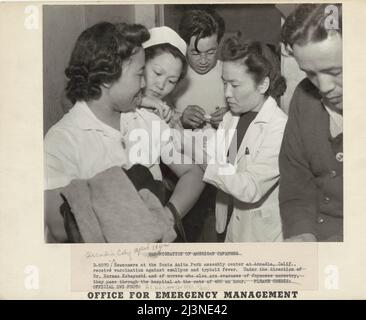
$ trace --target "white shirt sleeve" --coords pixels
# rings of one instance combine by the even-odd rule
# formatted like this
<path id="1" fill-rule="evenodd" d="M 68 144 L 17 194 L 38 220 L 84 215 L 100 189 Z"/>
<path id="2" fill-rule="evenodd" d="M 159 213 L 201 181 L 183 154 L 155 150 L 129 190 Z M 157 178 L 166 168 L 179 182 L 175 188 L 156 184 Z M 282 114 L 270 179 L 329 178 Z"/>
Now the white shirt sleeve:
<path id="1" fill-rule="evenodd" d="M 77 164 L 78 152 L 74 144 L 70 135 L 66 131 L 60 130 L 50 130 L 47 134 L 44 140 L 44 166 L 45 174 L 44 172 L 45 181 L 44 190 L 50 190 L 66 186 L 74 179 L 78 177 L 78 168 Z"/>
<path id="2" fill-rule="evenodd" d="M 179 130 L 170 128 L 167 124 L 162 122 L 161 131 L 161 159 L 164 163 L 168 165 L 173 163 L 176 164 L 192 164 L 192 159 L 181 153 L 181 149 L 180 145 L 183 138 L 183 132 Z"/>
<path id="3" fill-rule="evenodd" d="M 241 169 L 228 163 L 221 163 L 209 164 L 206 169 L 203 180 L 215 186 L 221 190 L 231 195 L 240 201 L 248 203 L 253 203 L 258 201 L 279 181 L 279 173 L 278 158 L 284 130 L 285 122 L 271 129 L 271 131 L 267 132 L 266 137 L 260 147 L 256 155 L 248 155 L 248 157 L 253 157 L 251 161 L 246 161 L 246 167 Z"/>

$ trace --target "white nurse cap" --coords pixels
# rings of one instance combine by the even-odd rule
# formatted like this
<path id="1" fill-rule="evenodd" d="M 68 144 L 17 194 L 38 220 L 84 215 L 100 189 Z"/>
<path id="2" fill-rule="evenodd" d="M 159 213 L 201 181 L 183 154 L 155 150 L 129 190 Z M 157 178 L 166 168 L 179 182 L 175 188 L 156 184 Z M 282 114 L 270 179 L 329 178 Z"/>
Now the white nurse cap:
<path id="1" fill-rule="evenodd" d="M 169 43 L 171 45 L 175 47 L 185 56 L 187 48 L 187 46 L 184 40 L 172 29 L 168 27 L 164 26 L 160 27 L 157 27 L 149 29 L 150 36 L 149 40 L 143 43 L 143 48 L 147 48 L 156 45 L 165 43 Z"/>

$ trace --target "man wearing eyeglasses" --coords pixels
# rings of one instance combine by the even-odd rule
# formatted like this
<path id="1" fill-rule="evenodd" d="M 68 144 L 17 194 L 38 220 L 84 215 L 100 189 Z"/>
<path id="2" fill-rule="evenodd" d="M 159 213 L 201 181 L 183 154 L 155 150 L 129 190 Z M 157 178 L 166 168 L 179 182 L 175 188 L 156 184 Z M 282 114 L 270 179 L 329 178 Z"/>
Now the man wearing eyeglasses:
<path id="1" fill-rule="evenodd" d="M 178 32 L 187 44 L 187 51 L 186 56 L 188 63 L 187 75 L 177 86 L 172 95 L 171 101 L 181 115 L 180 121 L 184 129 L 184 140 L 191 139 L 192 145 L 198 152 L 202 151 L 205 139 L 210 138 L 228 110 L 226 104 L 222 79 L 222 62 L 218 60 L 219 43 L 225 31 L 225 24 L 223 19 L 213 11 L 197 10 L 189 10 L 183 16 L 180 22 Z M 216 242 L 221 241 L 215 231 L 215 205 L 216 191 L 214 187 L 207 185 L 195 206 L 183 220 L 188 240 L 192 242 Z"/>
<path id="2" fill-rule="evenodd" d="M 180 22 L 179 27 L 179 34 L 187 42 L 187 52 L 186 57 L 189 65 L 187 75 L 178 85 L 173 95 L 172 101 L 178 111 L 182 113 L 181 120 L 183 127 L 187 129 L 209 128 L 212 127 L 217 128 L 227 110 L 224 94 L 223 84 L 221 79 L 222 69 L 222 62 L 218 60 L 218 52 L 219 44 L 225 30 L 225 25 L 224 21 L 217 13 L 200 10 L 190 10 L 185 13 Z"/>

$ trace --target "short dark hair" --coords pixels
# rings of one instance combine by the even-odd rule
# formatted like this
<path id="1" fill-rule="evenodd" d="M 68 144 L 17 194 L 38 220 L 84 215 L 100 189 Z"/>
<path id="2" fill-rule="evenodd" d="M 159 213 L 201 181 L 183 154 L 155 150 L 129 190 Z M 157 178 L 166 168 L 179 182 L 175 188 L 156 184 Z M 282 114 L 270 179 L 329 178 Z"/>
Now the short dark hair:
<path id="1" fill-rule="evenodd" d="M 223 36 L 225 32 L 225 23 L 222 17 L 218 15 L 215 11 L 197 10 L 190 10 L 185 13 L 180 21 L 178 29 L 179 34 L 188 45 L 192 37 L 196 35 L 195 46 L 197 50 L 197 45 L 199 40 L 203 38 L 209 37 L 217 33 L 217 38 L 218 44 Z"/>
<path id="2" fill-rule="evenodd" d="M 124 23 L 113 24 L 106 22 L 101 22 L 85 30 L 78 38 L 72 53 L 69 64 L 65 71 L 68 81 L 66 87 L 66 94 L 72 103 L 82 100 L 88 101 L 92 99 L 97 100 L 101 95 L 101 90 L 100 86 L 104 83 L 112 83 L 120 78 L 122 71 L 122 63 L 136 52 L 137 48 L 141 47 L 142 43 L 148 40 L 150 36 L 148 31 L 143 25 L 131 25 Z"/>
<path id="3" fill-rule="evenodd" d="M 304 4 L 298 5 L 294 11 L 287 18 L 282 28 L 281 34 L 282 40 L 286 47 L 290 49 L 292 48 L 294 44 L 302 45 L 311 42 L 317 42 L 325 40 L 328 36 L 330 32 L 337 32 L 342 35 L 342 8 L 340 4 L 331 5 L 336 7 L 339 20 L 338 23 L 338 29 L 330 28 L 326 26 L 326 19 L 332 14 L 331 10 L 330 3 L 325 4 Z"/>
<path id="4" fill-rule="evenodd" d="M 286 90 L 286 82 L 280 71 L 280 63 L 278 58 L 268 45 L 255 41 L 249 41 L 244 43 L 240 43 L 239 38 L 233 37 L 225 41 L 222 51 L 222 57 L 223 61 L 237 61 L 247 68 L 247 72 L 252 75 L 254 81 L 258 84 L 266 77 L 268 77 L 270 81 L 269 87 L 265 95 L 277 98 L 283 95 Z"/>
<path id="5" fill-rule="evenodd" d="M 182 63 L 182 70 L 179 79 L 180 80 L 184 78 L 187 72 L 187 63 L 186 58 L 181 52 L 181 51 L 174 46 L 168 43 L 161 43 L 163 44 L 158 44 L 145 48 L 145 56 L 146 62 L 163 53 L 169 53 L 173 55 L 173 57 L 180 59 Z"/>

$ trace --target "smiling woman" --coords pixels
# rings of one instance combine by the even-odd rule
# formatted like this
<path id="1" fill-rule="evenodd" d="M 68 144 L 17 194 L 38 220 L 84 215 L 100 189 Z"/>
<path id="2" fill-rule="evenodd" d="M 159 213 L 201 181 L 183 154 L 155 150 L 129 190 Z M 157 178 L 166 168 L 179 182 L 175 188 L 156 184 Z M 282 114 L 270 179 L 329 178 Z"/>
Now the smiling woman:
<path id="1" fill-rule="evenodd" d="M 161 137 L 153 138 L 153 146 L 145 145 L 142 152 L 151 154 L 157 150 L 156 158 L 142 166 L 140 161 L 131 162 L 130 150 L 124 139 L 132 129 L 140 129 L 147 133 L 151 133 L 149 125 L 155 122 L 163 131 L 167 125 L 154 114 L 145 110 L 134 110 L 140 105 L 144 80 L 145 54 L 141 44 L 148 40 L 150 35 L 147 29 L 140 25 L 115 24 L 103 22 L 86 29 L 79 37 L 75 45 L 66 73 L 68 80 L 66 91 L 69 98 L 74 104 L 73 108 L 56 124 L 49 130 L 45 138 L 45 213 L 47 241 L 52 242 L 172 242 L 177 235 L 174 229 L 175 221 L 180 221 L 180 215 L 184 216 L 194 203 L 203 189 L 202 172 L 198 166 L 171 163 L 170 168 L 178 177 L 177 185 L 167 203 L 162 192 L 158 191 L 161 174 L 159 167 L 160 157 L 165 163 L 170 161 L 168 152 L 173 149 L 172 144 Z M 155 198 L 146 193 L 140 194 L 136 190 L 137 179 L 142 186 L 151 185 L 157 192 Z M 84 208 L 87 202 L 93 210 L 82 210 L 79 204 Z M 152 232 L 159 234 L 144 237 Z M 98 190 L 91 196 L 91 189 Z M 130 235 L 138 235 L 133 240 Z M 154 211 L 158 215 L 153 218 Z M 140 216 L 144 211 L 146 216 Z"/>
<path id="2" fill-rule="evenodd" d="M 130 25 L 123 23 L 114 24 L 106 22 L 101 22 L 83 31 L 76 41 L 68 66 L 65 71 L 68 80 L 65 93 L 74 104 L 71 110 L 47 132 L 44 142 L 45 172 L 45 216 L 47 236 L 48 241 L 62 242 L 68 240 L 59 207 L 62 203 L 60 192 L 61 188 L 69 186 L 74 179 L 89 179 L 108 168 L 124 165 L 126 158 L 120 142 L 119 121 L 122 112 L 127 112 L 132 108 L 136 107 L 143 83 L 141 69 L 144 65 L 144 55 L 140 44 L 150 38 L 147 29 L 140 25 Z M 118 90 L 123 84 L 129 84 L 129 90 Z"/>
<path id="3" fill-rule="evenodd" d="M 283 41 L 301 69 L 306 72 L 307 78 L 300 82 L 295 90 L 290 107 L 289 119 L 284 137 L 279 160 L 281 174 L 280 195 L 281 216 L 283 223 L 284 234 L 287 241 L 343 241 L 343 105 L 343 91 L 342 72 L 343 68 L 342 49 L 342 6 L 338 4 L 330 6 L 326 4 L 304 4 L 298 6 L 294 12 L 287 18 L 283 26 L 282 33 Z M 329 28 L 328 19 L 333 19 L 337 24 L 337 28 Z"/>

